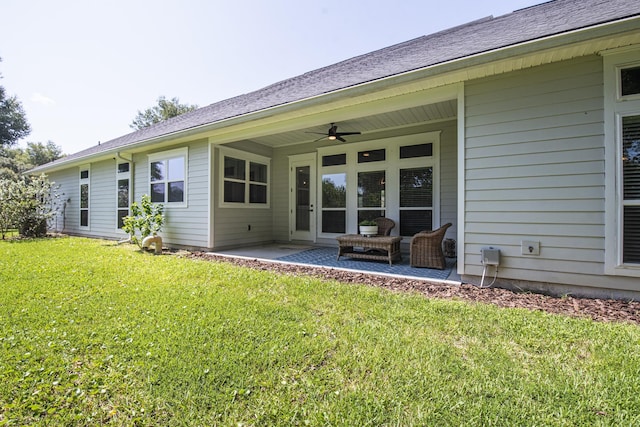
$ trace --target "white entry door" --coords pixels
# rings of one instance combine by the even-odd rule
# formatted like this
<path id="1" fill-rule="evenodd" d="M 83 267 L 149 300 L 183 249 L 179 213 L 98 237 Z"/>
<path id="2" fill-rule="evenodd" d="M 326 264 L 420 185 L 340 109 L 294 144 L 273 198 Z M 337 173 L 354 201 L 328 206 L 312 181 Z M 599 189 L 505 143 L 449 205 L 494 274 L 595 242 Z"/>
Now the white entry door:
<path id="1" fill-rule="evenodd" d="M 290 156 L 289 160 L 290 172 L 290 200 L 289 204 L 290 226 L 290 240 L 298 240 L 315 242 L 316 238 L 316 188 L 315 184 L 316 174 L 316 156 L 314 152 L 309 154 Z"/>

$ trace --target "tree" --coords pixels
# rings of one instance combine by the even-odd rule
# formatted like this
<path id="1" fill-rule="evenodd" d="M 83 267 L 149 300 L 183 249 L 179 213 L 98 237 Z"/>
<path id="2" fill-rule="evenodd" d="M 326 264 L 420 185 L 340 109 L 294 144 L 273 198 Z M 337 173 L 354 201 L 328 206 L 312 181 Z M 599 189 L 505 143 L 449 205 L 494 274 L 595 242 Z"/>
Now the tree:
<path id="1" fill-rule="evenodd" d="M 53 161 L 63 157 L 62 148 L 54 143 L 53 141 L 49 141 L 45 144 L 41 142 L 28 142 L 27 147 L 24 151 L 24 155 L 26 158 L 26 163 L 32 167 L 42 165 Z"/>
<path id="2" fill-rule="evenodd" d="M 9 147 L 29 134 L 31 130 L 29 123 L 27 122 L 26 115 L 22 106 L 16 96 L 11 97 L 7 97 L 4 87 L 0 86 L 0 147 Z"/>
<path id="3" fill-rule="evenodd" d="M 142 112 L 138 110 L 137 116 L 130 125 L 131 128 L 138 130 L 143 129 L 152 125 L 168 119 L 194 110 L 199 107 L 196 105 L 180 104 L 179 99 L 175 97 L 168 101 L 164 96 L 160 96 L 157 101 L 157 105 L 147 109 Z"/>
<path id="4" fill-rule="evenodd" d="M 38 142 L 28 142 L 26 150 L 20 147 L 12 147 L 12 148 L 0 146 L 0 179 L 4 179 L 17 180 L 21 173 L 35 167 L 58 159 L 63 156 L 61 147 L 57 146 L 54 142 L 49 141 L 45 144 Z"/>
<path id="5" fill-rule="evenodd" d="M 35 177 L 21 177 L 16 180 L 0 179 L 0 233 L 4 240 L 6 231 L 10 228 L 17 227 L 20 235 L 24 237 L 42 237 L 46 235 L 47 229 L 47 221 L 55 216 L 59 207 L 60 196 L 57 191 L 58 187 L 48 181 L 45 175 Z"/>

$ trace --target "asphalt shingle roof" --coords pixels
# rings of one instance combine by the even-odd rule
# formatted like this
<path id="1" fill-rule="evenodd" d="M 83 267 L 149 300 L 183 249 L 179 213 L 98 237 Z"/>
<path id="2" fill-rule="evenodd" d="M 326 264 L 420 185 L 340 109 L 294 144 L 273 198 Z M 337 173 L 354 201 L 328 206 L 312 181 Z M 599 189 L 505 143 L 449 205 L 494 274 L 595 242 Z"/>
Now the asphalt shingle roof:
<path id="1" fill-rule="evenodd" d="M 259 90 L 215 103 L 141 130 L 128 134 L 68 156 L 55 162 L 66 162 L 200 126 L 329 93 L 349 87 L 483 53 L 550 36 L 639 15 L 640 7 L 638 0 L 554 0 L 497 17 L 489 17 L 443 31 L 411 40 L 356 57 L 285 80 L 276 83 Z"/>

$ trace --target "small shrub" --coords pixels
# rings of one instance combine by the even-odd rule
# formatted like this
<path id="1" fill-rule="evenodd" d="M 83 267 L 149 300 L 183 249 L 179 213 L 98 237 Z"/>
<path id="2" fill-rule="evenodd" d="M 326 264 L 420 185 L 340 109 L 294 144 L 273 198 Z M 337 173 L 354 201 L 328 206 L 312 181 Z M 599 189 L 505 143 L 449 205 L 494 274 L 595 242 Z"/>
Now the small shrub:
<path id="1" fill-rule="evenodd" d="M 58 187 L 49 181 L 45 175 L 35 177 L 25 177 L 18 180 L 0 180 L 0 233 L 4 239 L 7 230 L 14 227 L 18 229 L 20 235 L 24 237 L 42 237 L 46 235 L 48 220 L 57 214 L 59 194 L 57 192 Z"/>
<path id="2" fill-rule="evenodd" d="M 135 202 L 130 206 L 131 214 L 123 219 L 123 230 L 130 235 L 131 242 L 136 244 L 141 247 L 145 237 L 152 235 L 157 235 L 161 230 L 164 223 L 163 204 L 153 204 L 149 195 L 143 195 L 140 203 Z"/>

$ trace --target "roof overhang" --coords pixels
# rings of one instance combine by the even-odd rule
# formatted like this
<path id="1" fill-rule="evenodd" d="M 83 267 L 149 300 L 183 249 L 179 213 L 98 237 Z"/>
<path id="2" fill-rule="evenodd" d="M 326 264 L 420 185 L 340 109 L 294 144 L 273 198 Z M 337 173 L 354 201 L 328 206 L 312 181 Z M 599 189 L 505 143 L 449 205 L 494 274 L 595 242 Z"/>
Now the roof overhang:
<path id="1" fill-rule="evenodd" d="M 207 138 L 214 143 L 219 144 L 296 130 L 328 123 L 338 114 L 341 120 L 366 114 L 375 114 L 423 104 L 438 102 L 455 96 L 454 85 L 471 80 L 599 53 L 607 50 L 640 43 L 640 16 L 624 19 L 588 27 L 491 50 L 367 82 L 315 96 L 148 139 L 102 152 L 42 166 L 32 169 L 30 173 L 51 172 L 86 163 L 115 157 L 122 152 L 131 153 L 147 151 L 151 145 L 158 148 L 202 138 Z"/>

